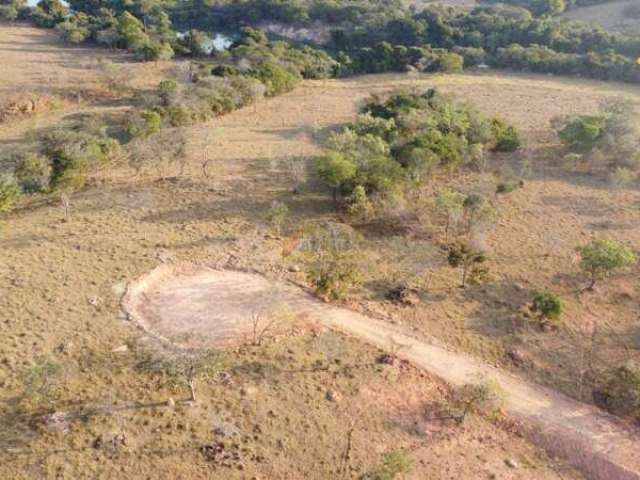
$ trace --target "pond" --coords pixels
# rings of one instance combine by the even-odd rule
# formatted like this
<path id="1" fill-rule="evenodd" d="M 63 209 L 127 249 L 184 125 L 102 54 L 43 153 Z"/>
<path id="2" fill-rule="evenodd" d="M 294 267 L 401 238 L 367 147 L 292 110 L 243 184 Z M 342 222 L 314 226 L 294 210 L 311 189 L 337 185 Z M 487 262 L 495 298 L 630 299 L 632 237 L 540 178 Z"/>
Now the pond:
<path id="1" fill-rule="evenodd" d="M 206 54 L 210 54 L 214 51 L 223 51 L 229 48 L 233 42 L 233 38 L 226 35 L 219 33 L 215 33 L 217 34 L 212 35 L 210 41 L 205 44 Z M 178 32 L 177 35 L 180 39 L 185 37 L 188 32 Z"/>

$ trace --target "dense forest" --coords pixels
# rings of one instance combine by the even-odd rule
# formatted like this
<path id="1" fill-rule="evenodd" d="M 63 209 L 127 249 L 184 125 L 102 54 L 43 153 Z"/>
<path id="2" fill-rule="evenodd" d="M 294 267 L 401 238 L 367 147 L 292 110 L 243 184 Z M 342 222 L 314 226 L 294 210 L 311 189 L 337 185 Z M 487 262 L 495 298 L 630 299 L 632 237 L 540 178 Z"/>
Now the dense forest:
<path id="1" fill-rule="evenodd" d="M 314 46 L 332 55 L 340 64 L 332 74 L 339 75 L 393 71 L 453 71 L 484 64 L 500 68 L 634 82 L 640 81 L 640 36 L 612 35 L 597 25 L 556 20 L 552 14 L 568 8 L 564 0 L 514 1 L 515 6 L 481 5 L 469 11 L 436 5 L 418 9 L 406 9 L 400 1 L 358 0 L 223 0 L 147 1 L 95 0 L 87 1 L 71 0 L 68 7 L 58 0 L 41 0 L 36 7 L 26 7 L 23 0 L 2 0 L 0 18 L 30 20 L 41 26 L 56 28 L 67 41 L 74 43 L 93 42 L 113 48 L 129 49 L 144 61 L 167 59 L 177 55 L 206 56 L 216 54 L 211 45 L 211 32 L 224 32 L 234 37 L 244 26 L 262 27 L 271 23 L 283 27 L 329 30 L 326 38 L 317 39 Z"/>

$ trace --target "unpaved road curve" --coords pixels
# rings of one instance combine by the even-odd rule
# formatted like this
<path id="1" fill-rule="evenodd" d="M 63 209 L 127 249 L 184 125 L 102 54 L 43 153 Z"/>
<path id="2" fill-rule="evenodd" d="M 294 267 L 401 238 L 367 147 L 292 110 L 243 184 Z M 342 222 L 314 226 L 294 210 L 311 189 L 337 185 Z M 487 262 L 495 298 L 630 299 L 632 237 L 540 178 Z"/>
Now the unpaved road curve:
<path id="1" fill-rule="evenodd" d="M 451 352 L 442 347 L 419 340 L 393 326 L 350 310 L 323 303 L 296 286 L 282 283 L 274 283 L 257 274 L 218 269 L 202 265 L 186 265 L 175 267 L 163 265 L 130 286 L 123 300 L 123 307 L 130 317 L 151 333 L 169 339 L 182 339 L 187 334 L 206 339 L 212 344 L 226 344 L 251 332 L 251 315 L 276 302 L 284 302 L 300 317 L 358 337 L 381 348 L 388 348 L 391 340 L 404 346 L 400 355 L 455 386 L 486 380 L 498 382 L 505 393 L 505 409 L 510 416 L 521 424 L 525 433 L 531 440 L 547 449 L 551 454 L 563 457 L 594 480 L 640 480 L 640 436 L 612 417 L 591 406 L 577 402 L 553 391 L 524 381 L 463 354 Z"/>

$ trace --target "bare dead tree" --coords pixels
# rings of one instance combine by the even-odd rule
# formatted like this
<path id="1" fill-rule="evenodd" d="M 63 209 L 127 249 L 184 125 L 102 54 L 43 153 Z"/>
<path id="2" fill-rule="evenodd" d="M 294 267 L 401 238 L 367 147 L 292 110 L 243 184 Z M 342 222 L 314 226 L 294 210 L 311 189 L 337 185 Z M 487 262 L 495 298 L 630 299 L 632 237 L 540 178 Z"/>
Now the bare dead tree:
<path id="1" fill-rule="evenodd" d="M 64 212 L 64 217 L 65 221 L 69 221 L 70 219 L 70 213 L 71 205 L 69 195 L 64 192 L 60 194 L 60 199 Z"/>

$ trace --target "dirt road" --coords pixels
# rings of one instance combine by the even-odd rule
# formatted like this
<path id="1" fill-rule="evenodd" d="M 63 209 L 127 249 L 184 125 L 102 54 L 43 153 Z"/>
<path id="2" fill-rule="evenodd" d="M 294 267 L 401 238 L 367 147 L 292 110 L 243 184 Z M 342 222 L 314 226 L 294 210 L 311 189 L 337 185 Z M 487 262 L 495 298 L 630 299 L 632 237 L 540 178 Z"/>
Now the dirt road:
<path id="1" fill-rule="evenodd" d="M 167 339 L 204 338 L 214 345 L 228 343 L 250 334 L 254 315 L 274 305 L 284 303 L 299 317 L 358 337 L 383 349 L 389 348 L 391 342 L 402 345 L 401 356 L 456 386 L 483 381 L 496 381 L 505 392 L 505 411 L 521 425 L 526 436 L 555 455 L 563 457 L 595 480 L 640 480 L 640 437 L 614 418 L 591 406 L 577 402 L 550 390 L 526 382 L 463 354 L 449 351 L 445 348 L 416 338 L 385 322 L 371 318 L 350 310 L 323 303 L 295 285 L 273 282 L 257 274 L 217 269 L 206 266 L 189 265 L 178 268 L 164 265 L 129 286 L 122 305 L 130 317 L 150 332 Z"/>

